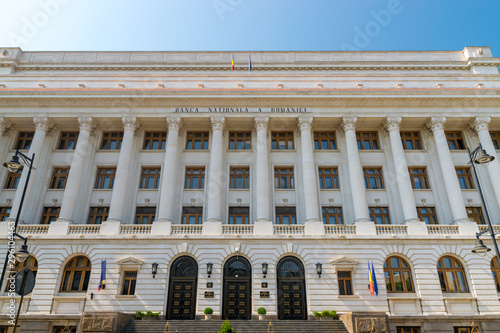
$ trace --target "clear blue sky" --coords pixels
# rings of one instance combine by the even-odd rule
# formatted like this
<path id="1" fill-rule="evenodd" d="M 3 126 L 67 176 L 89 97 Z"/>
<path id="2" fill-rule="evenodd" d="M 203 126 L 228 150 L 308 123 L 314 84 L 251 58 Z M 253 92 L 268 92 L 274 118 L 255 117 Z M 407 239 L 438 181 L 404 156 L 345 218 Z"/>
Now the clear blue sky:
<path id="1" fill-rule="evenodd" d="M 25 50 L 166 50 L 212 50 L 235 51 L 270 50 L 337 50 L 348 49 L 371 50 L 461 50 L 466 46 L 491 46 L 494 55 L 500 56 L 500 0 L 492 0 L 267 0 L 54 0 L 0 0 L 0 46 L 18 46 Z"/>

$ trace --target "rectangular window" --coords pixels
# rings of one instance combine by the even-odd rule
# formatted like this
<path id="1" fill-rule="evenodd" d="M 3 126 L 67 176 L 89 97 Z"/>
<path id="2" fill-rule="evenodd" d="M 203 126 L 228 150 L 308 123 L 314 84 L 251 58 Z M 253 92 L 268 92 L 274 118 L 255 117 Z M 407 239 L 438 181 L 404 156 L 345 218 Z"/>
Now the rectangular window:
<path id="1" fill-rule="evenodd" d="M 294 133 L 292 132 L 272 132 L 272 149 L 275 150 L 293 150 L 294 148 Z"/>
<path id="2" fill-rule="evenodd" d="M 339 189 L 338 172 L 337 168 L 319 168 L 320 189 Z"/>
<path id="3" fill-rule="evenodd" d="M 122 295 L 134 295 L 135 293 L 136 284 L 137 278 L 137 273 L 136 271 L 130 272 L 131 271 L 126 271 L 122 274 L 124 274 L 123 282 Z"/>
<path id="4" fill-rule="evenodd" d="M 63 150 L 74 150 L 76 146 L 79 135 L 79 132 L 61 132 L 60 139 L 58 147 L 58 149 Z"/>
<path id="5" fill-rule="evenodd" d="M 319 150 L 332 150 L 336 149 L 335 132 L 314 132 L 314 149 Z"/>
<path id="6" fill-rule="evenodd" d="M 409 168 L 409 172 L 413 190 L 414 189 L 430 189 L 429 185 L 426 172 L 426 168 Z"/>
<path id="7" fill-rule="evenodd" d="M 490 132 L 491 138 L 495 149 L 498 150 L 500 149 L 500 132 Z"/>
<path id="8" fill-rule="evenodd" d="M 249 224 L 249 207 L 229 207 L 229 224 Z"/>
<path id="9" fill-rule="evenodd" d="M 396 333 L 419 333 L 421 332 L 420 327 L 403 327 L 399 326 L 401 327 L 396 327 Z"/>
<path id="10" fill-rule="evenodd" d="M 251 132 L 230 132 L 229 135 L 229 149 L 232 150 L 250 150 L 251 148 Z"/>
<path id="11" fill-rule="evenodd" d="M 102 140 L 101 149 L 106 150 L 120 150 L 121 148 L 123 137 L 123 132 L 105 132 L 104 131 Z"/>
<path id="12" fill-rule="evenodd" d="M 478 224 L 485 224 L 485 222 L 481 207 L 466 207 L 468 218 L 472 221 L 476 222 Z"/>
<path id="13" fill-rule="evenodd" d="M 202 224 L 202 220 L 203 208 L 201 207 L 183 207 L 182 216 L 182 224 Z"/>
<path id="14" fill-rule="evenodd" d="M 474 184 L 471 173 L 471 169 L 469 168 L 456 168 L 456 171 L 458 179 L 460 186 L 461 189 L 475 189 Z"/>
<path id="15" fill-rule="evenodd" d="M 379 149 L 378 138 L 377 132 L 356 132 L 357 143 L 359 151 L 360 150 L 377 150 Z"/>
<path id="16" fill-rule="evenodd" d="M 281 224 L 285 225 L 296 224 L 296 211 L 295 207 L 276 207 L 276 224 Z"/>
<path id="17" fill-rule="evenodd" d="M 351 272 L 349 271 L 338 271 L 337 274 L 339 286 L 339 295 L 353 295 L 352 287 Z"/>
<path id="18" fill-rule="evenodd" d="M 278 189 L 293 189 L 294 187 L 293 172 L 293 168 L 275 168 L 275 188 Z"/>
<path id="19" fill-rule="evenodd" d="M 11 207 L 0 207 L 0 221 L 6 221 L 9 217 L 11 213 Z"/>
<path id="20" fill-rule="evenodd" d="M 5 189 L 17 189 L 22 173 L 22 169 L 18 169 L 16 172 L 12 173 L 9 172 L 7 178 L 7 180 L 5 184 Z"/>
<path id="21" fill-rule="evenodd" d="M 364 177 L 365 183 L 365 188 L 368 189 L 384 189 L 384 185 L 382 175 L 382 168 L 363 168 Z"/>
<path id="22" fill-rule="evenodd" d="M 114 184 L 114 181 L 116 173 L 116 168 L 98 168 L 97 176 L 96 178 L 95 189 L 112 189 Z"/>
<path id="23" fill-rule="evenodd" d="M 438 223 L 434 207 L 417 207 L 417 211 L 419 219 L 427 224 L 438 224 Z"/>
<path id="24" fill-rule="evenodd" d="M 40 224 L 49 224 L 54 221 L 56 221 L 59 215 L 60 211 L 60 207 L 44 207 L 43 212 L 41 219 Z"/>
<path id="25" fill-rule="evenodd" d="M 342 209 L 341 207 L 322 207 L 322 211 L 323 221 L 324 224 L 343 224 L 343 220 Z"/>
<path id="26" fill-rule="evenodd" d="M 209 137 L 209 132 L 188 132 L 187 134 L 186 149 L 189 150 L 206 150 L 208 149 Z"/>
<path id="27" fill-rule="evenodd" d="M 416 131 L 418 132 L 400 132 L 403 148 L 406 150 L 418 150 L 422 149 L 420 137 L 420 132 Z"/>
<path id="28" fill-rule="evenodd" d="M 101 224 L 102 222 L 107 220 L 109 211 L 109 207 L 102 207 L 98 206 L 100 207 L 90 207 L 90 210 L 87 224 Z"/>
<path id="29" fill-rule="evenodd" d="M 166 132 L 146 132 L 145 135 L 144 147 L 142 148 L 145 150 L 165 150 L 166 140 Z"/>
<path id="30" fill-rule="evenodd" d="M 454 327 L 454 333 L 473 333 L 472 328 L 473 327 Z"/>
<path id="31" fill-rule="evenodd" d="M 135 220 L 135 224 L 152 224 L 155 219 L 156 209 L 156 207 L 137 207 L 136 212 Z"/>
<path id="32" fill-rule="evenodd" d="M 450 150 L 461 150 L 465 149 L 464 141 L 462 137 L 462 132 L 458 131 L 448 132 L 448 130 L 445 134 L 447 139 L 448 145 Z"/>
<path id="33" fill-rule="evenodd" d="M 248 189 L 249 187 L 249 168 L 247 167 L 231 167 L 230 170 L 230 188 L 233 189 Z"/>
<path id="34" fill-rule="evenodd" d="M 369 207 L 370 220 L 374 222 L 376 223 L 374 224 L 390 224 L 390 219 L 388 211 L 388 207 L 380 207 L 376 206 L 378 207 Z"/>
<path id="35" fill-rule="evenodd" d="M 50 185 L 50 189 L 64 189 L 65 187 L 69 172 L 70 168 L 66 167 L 62 168 L 54 168 L 52 178 Z"/>
<path id="36" fill-rule="evenodd" d="M 141 171 L 140 189 L 158 189 L 160 182 L 160 178 L 161 168 L 159 167 L 143 167 Z"/>
<path id="37" fill-rule="evenodd" d="M 34 132 L 19 132 L 18 137 L 17 143 L 16 144 L 15 149 L 24 150 L 29 150 L 34 136 Z"/>
<path id="38" fill-rule="evenodd" d="M 187 169 L 186 167 L 186 172 L 185 189 L 203 189 L 204 187 L 204 181 L 205 169 L 204 167 L 200 168 L 196 168 L 188 167 Z"/>

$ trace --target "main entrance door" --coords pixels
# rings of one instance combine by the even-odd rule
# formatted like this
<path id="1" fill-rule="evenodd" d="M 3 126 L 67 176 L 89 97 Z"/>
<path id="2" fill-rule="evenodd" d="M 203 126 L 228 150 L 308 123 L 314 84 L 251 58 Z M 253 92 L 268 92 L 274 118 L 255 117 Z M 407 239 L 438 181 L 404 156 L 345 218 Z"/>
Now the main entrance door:
<path id="1" fill-rule="evenodd" d="M 249 262 L 245 258 L 239 257 L 233 257 L 227 261 L 224 267 L 223 309 L 222 319 L 250 319 L 251 315 L 251 267 Z"/>
<path id="2" fill-rule="evenodd" d="M 278 286 L 278 319 L 295 320 L 303 320 L 307 319 L 305 291 L 305 287 L 304 268 L 302 263 L 296 257 L 284 257 L 279 262 L 277 268 L 277 274 L 278 278 L 277 282 Z"/>
<path id="3" fill-rule="evenodd" d="M 166 319 L 194 319 L 195 317 L 196 293 L 198 266 L 195 260 L 190 257 L 184 256 L 175 260 L 170 270 L 170 282 L 166 315 Z"/>

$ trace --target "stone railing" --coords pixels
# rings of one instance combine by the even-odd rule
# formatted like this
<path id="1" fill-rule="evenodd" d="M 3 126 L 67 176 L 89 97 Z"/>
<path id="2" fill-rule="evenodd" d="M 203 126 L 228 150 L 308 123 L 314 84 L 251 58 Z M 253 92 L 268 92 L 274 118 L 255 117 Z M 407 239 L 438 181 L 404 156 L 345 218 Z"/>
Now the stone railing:
<path id="1" fill-rule="evenodd" d="M 274 234 L 304 234 L 304 225 L 274 225 Z"/>
<path id="2" fill-rule="evenodd" d="M 377 234 L 381 235 L 388 234 L 393 235 L 402 234 L 406 234 L 408 233 L 406 225 L 376 225 Z"/>
<path id="3" fill-rule="evenodd" d="M 223 225 L 222 228 L 222 234 L 253 234 L 254 226 L 252 225 Z"/>
<path id="4" fill-rule="evenodd" d="M 17 229 L 17 231 L 20 235 L 29 234 L 46 234 L 48 233 L 49 225 L 19 225 Z"/>
<path id="5" fill-rule="evenodd" d="M 150 234 L 151 232 L 152 225 L 121 225 L 120 228 L 120 234 Z"/>
<path id="6" fill-rule="evenodd" d="M 201 225 L 172 225 L 171 229 L 171 233 L 174 234 L 201 234 L 203 226 Z"/>
<path id="7" fill-rule="evenodd" d="M 325 225 L 325 233 L 328 234 L 356 234 L 356 226 L 354 225 Z"/>
<path id="8" fill-rule="evenodd" d="M 100 229 L 100 225 L 70 225 L 68 229 L 68 234 L 99 234 Z"/>
<path id="9" fill-rule="evenodd" d="M 457 225 L 427 225 L 429 235 L 436 234 L 441 235 L 460 234 L 459 226 Z"/>
<path id="10" fill-rule="evenodd" d="M 495 234 L 499 234 L 500 232 L 500 226 L 498 225 L 493 225 L 493 230 Z M 478 227 L 480 231 L 488 230 L 489 228 L 489 226 L 487 225 L 479 225 Z"/>

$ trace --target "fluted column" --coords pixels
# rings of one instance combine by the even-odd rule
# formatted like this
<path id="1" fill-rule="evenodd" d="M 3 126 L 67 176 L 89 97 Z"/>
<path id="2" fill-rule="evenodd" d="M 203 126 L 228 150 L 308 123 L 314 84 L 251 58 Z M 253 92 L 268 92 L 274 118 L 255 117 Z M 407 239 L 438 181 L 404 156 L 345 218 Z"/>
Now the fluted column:
<path id="1" fill-rule="evenodd" d="M 38 116 L 33 118 L 35 125 L 35 133 L 27 156 L 30 158 L 35 154 L 35 158 L 33 162 L 33 168 L 31 175 L 31 179 L 27 186 L 25 198 L 20 218 L 22 220 L 25 211 L 27 206 L 27 202 L 30 196 L 36 173 L 36 169 L 41 156 L 40 156 L 45 138 L 48 131 L 52 128 L 53 124 L 48 117 L 42 116 Z M 11 213 L 9 217 L 10 220 L 15 220 L 19 207 L 22 194 L 26 181 L 26 179 L 29 169 L 28 167 L 24 167 L 12 205 Z"/>
<path id="2" fill-rule="evenodd" d="M 160 189 L 160 199 L 157 222 L 172 222 L 173 214 L 173 202 L 176 188 L 175 185 L 177 177 L 177 165 L 178 161 L 177 157 L 178 153 L 178 140 L 181 122 L 181 117 L 167 117 L 166 119 L 168 126 L 168 132 L 165 157 L 163 170 L 162 181 Z"/>
<path id="3" fill-rule="evenodd" d="M 351 188 L 352 199 L 354 210 L 355 222 L 366 222 L 370 221 L 363 173 L 362 167 L 360 161 L 356 137 L 355 128 L 357 120 L 357 117 L 344 117 L 341 126 L 345 133 L 347 150 L 347 159 L 349 172 L 349 176 Z"/>
<path id="4" fill-rule="evenodd" d="M 400 131 L 401 117 L 387 117 L 387 121 L 385 125 L 386 128 L 389 133 L 396 175 L 397 184 L 405 222 L 414 221 L 419 221 L 412 187 L 407 164 L 401 140 Z"/>
<path id="5" fill-rule="evenodd" d="M 311 133 L 313 117 L 299 117 L 298 122 L 298 126 L 301 133 L 302 164 L 304 194 L 306 221 L 320 221 L 319 208 L 319 201 L 317 185 L 318 181 L 318 177 L 314 162 L 313 151 L 312 133 Z"/>
<path id="6" fill-rule="evenodd" d="M 212 126 L 212 139 L 210 159 L 208 190 L 207 207 L 207 221 L 221 221 L 222 216 L 221 211 L 222 202 L 223 174 L 223 131 L 226 117 L 220 116 L 210 118 Z"/>
<path id="7" fill-rule="evenodd" d="M 124 134 L 118 163 L 116 173 L 113 189 L 111 201 L 108 221 L 115 221 L 120 222 L 122 221 L 123 213 L 128 186 L 129 174 L 132 154 L 134 134 L 138 126 L 136 117 L 121 117 L 124 124 Z"/>
<path id="8" fill-rule="evenodd" d="M 488 127 L 491 119 L 490 117 L 476 117 L 475 121 L 473 122 L 472 127 L 477 131 L 479 139 L 483 148 L 486 152 L 488 154 L 496 158 L 486 167 L 489 173 L 490 178 L 490 182 L 492 186 L 495 193 L 496 199 L 499 206 L 500 206 L 500 160 L 499 160 L 495 150 Z"/>
<path id="9" fill-rule="evenodd" d="M 453 162 L 444 130 L 444 125 L 446 121 L 446 117 L 432 117 L 428 125 L 428 126 L 433 132 L 437 150 L 437 154 L 439 159 L 442 175 L 449 200 L 450 205 L 454 222 L 469 221 L 464 202 L 461 190 L 456 173 L 456 170 Z"/>
<path id="10" fill-rule="evenodd" d="M 91 133 L 94 128 L 95 124 L 92 117 L 78 117 L 78 119 L 80 130 L 77 143 L 71 164 L 69 173 L 63 197 L 58 221 L 73 223 L 73 215 L 77 200 L 80 194 L 79 190 L 84 168 L 85 162 L 88 156 L 88 150 L 89 140 Z"/>
<path id="11" fill-rule="evenodd" d="M 270 195 L 269 197 L 270 189 L 269 168 L 267 130 L 268 130 L 269 117 L 255 117 L 255 127 L 257 132 L 256 155 L 256 172 L 254 173 L 256 178 L 256 201 L 257 205 L 256 210 L 256 221 L 270 221 Z"/>

